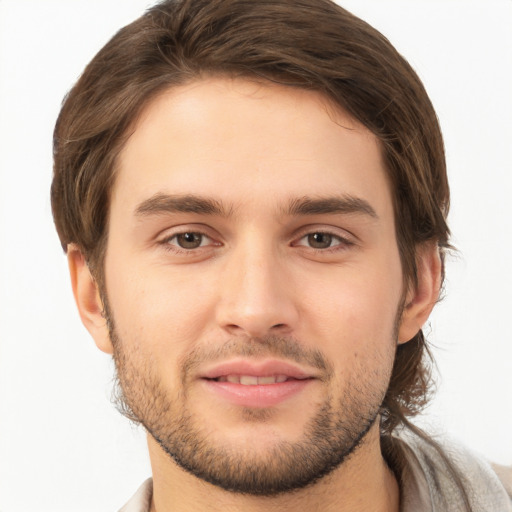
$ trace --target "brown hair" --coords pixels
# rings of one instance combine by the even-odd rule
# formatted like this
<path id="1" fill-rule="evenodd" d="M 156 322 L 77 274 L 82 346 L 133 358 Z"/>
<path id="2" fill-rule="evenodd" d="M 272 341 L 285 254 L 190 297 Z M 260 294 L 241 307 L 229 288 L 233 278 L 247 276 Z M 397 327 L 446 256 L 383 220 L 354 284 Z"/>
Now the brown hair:
<path id="1" fill-rule="evenodd" d="M 162 90 L 211 74 L 258 78 L 321 92 L 369 129 L 380 141 L 393 194 L 397 238 L 406 285 L 416 283 L 416 252 L 419 245 L 428 241 L 438 243 L 441 253 L 448 244 L 449 231 L 445 221 L 449 205 L 449 194 L 442 137 L 435 112 L 418 76 L 384 36 L 367 24 L 329 0 L 167 0 L 151 8 L 140 18 L 118 32 L 94 58 L 65 100 L 55 128 L 54 141 L 54 177 L 51 193 L 54 218 L 63 248 L 72 242 L 81 248 L 97 279 L 101 281 L 103 258 L 108 234 L 107 225 L 109 194 L 115 179 L 116 159 L 131 126 L 145 105 Z M 390 385 L 383 404 L 381 430 L 386 435 L 419 411 L 427 401 L 430 378 L 424 337 L 421 331 L 410 341 L 398 347 Z"/>

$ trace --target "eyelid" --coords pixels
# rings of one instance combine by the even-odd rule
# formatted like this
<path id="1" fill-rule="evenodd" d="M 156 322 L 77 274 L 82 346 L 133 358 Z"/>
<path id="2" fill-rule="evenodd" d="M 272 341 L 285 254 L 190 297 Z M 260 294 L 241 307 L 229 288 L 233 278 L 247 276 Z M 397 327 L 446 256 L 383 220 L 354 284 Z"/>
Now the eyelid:
<path id="1" fill-rule="evenodd" d="M 213 242 L 212 238 L 204 233 L 196 231 L 186 230 L 187 231 L 178 232 L 168 236 L 163 239 L 162 242 L 171 245 L 175 245 L 181 250 L 190 250 L 197 249 L 201 247 L 204 247 L 212 244 L 202 244 L 205 239 Z M 200 245 L 196 248 L 190 249 L 186 249 L 176 244 L 171 244 L 171 240 L 175 239 L 180 236 L 187 233 L 192 234 L 200 235 L 203 239 Z"/>
<path id="2" fill-rule="evenodd" d="M 327 233 L 318 232 L 318 233 L 328 235 L 332 237 L 334 243 L 328 246 L 323 248 L 319 247 L 315 247 L 311 245 L 306 241 L 305 243 L 299 243 L 303 240 L 307 238 L 311 234 L 315 234 L 314 233 L 307 234 L 299 238 L 298 241 L 293 244 L 294 247 L 297 247 L 308 251 L 312 251 L 317 254 L 321 254 L 325 255 L 330 254 L 337 253 L 348 250 L 348 248 L 354 246 L 355 244 L 349 240 L 338 235 Z"/>
<path id="3" fill-rule="evenodd" d="M 318 248 L 310 247 L 309 245 L 300 243 L 301 241 L 306 239 L 312 234 L 318 234 L 327 235 L 331 236 L 334 241 L 338 242 L 322 250 L 326 250 L 331 249 L 333 248 L 344 243 L 347 243 L 347 240 L 346 240 L 341 237 L 340 236 L 329 233 L 323 232 L 312 232 L 314 233 L 309 233 L 299 238 L 294 244 L 296 246 L 300 246 L 309 247 L 313 249 L 317 249 L 318 251 Z"/>
<path id="4" fill-rule="evenodd" d="M 317 233 L 326 234 L 335 237 L 343 242 L 352 244 L 356 244 L 358 239 L 355 235 L 345 229 L 337 227 L 332 226 L 320 225 L 309 225 L 304 227 L 297 231 L 293 239 L 294 243 L 299 240 L 300 240 L 309 235 Z"/>
<path id="5" fill-rule="evenodd" d="M 208 226 L 200 224 L 185 224 L 168 228 L 162 231 L 156 240 L 157 244 L 164 247 L 167 250 L 179 253 L 185 253 L 189 254 L 214 247 L 218 247 L 224 244 L 217 240 L 221 237 L 210 232 L 214 231 Z M 357 244 L 357 237 L 347 230 L 335 226 L 317 225 L 308 225 L 297 230 L 290 245 L 297 247 L 303 247 L 320 252 L 336 251 Z M 326 248 L 322 249 L 311 247 L 306 244 L 298 243 L 306 237 L 316 233 L 329 235 L 338 240 L 336 244 Z M 181 247 L 176 243 L 169 243 L 180 234 L 193 233 L 200 235 L 208 240 L 207 244 L 202 244 L 196 248 L 187 249 Z"/>
<path id="6" fill-rule="evenodd" d="M 222 245 L 222 243 L 216 240 L 218 237 L 211 233 L 212 229 L 209 229 L 207 226 L 195 224 L 184 224 L 163 230 L 156 238 L 157 245 L 161 246 L 165 249 L 177 253 L 190 254 L 199 250 Z M 202 244 L 198 247 L 189 249 L 183 248 L 174 243 L 170 243 L 175 237 L 187 233 L 192 233 L 200 235 L 210 241 L 204 245 Z"/>
<path id="7" fill-rule="evenodd" d="M 213 230 L 207 226 L 202 224 L 195 224 L 180 224 L 175 226 L 171 226 L 167 227 L 159 232 L 154 238 L 158 241 L 168 240 L 175 236 L 186 233 L 196 233 L 212 239 L 216 238 L 215 234 L 212 233 Z"/>

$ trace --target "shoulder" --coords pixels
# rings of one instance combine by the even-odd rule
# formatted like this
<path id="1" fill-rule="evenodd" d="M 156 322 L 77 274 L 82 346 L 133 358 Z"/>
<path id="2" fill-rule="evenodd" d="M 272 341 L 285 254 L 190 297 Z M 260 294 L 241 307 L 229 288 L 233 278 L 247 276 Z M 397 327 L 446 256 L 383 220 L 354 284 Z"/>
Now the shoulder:
<path id="1" fill-rule="evenodd" d="M 512 477 L 512 469 L 501 466 L 493 466 L 483 458 L 457 443 L 436 438 L 421 437 L 409 432 L 399 435 L 399 440 L 402 444 L 406 467 L 412 467 L 417 469 L 408 474 L 410 478 L 418 479 L 418 470 L 421 474 L 419 478 L 423 478 L 432 504 L 432 510 L 463 510 L 466 498 L 471 505 L 472 512 L 512 511 L 511 483 Z"/>
<path id="2" fill-rule="evenodd" d="M 492 468 L 500 480 L 508 494 L 512 501 L 512 466 L 505 466 L 491 463 Z"/>

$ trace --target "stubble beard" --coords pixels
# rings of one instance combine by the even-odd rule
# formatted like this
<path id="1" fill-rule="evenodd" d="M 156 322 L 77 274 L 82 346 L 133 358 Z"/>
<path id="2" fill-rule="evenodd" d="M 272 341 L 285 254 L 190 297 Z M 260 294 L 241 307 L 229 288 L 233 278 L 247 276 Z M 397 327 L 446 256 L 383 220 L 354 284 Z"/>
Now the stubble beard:
<path id="1" fill-rule="evenodd" d="M 339 467 L 355 453 L 378 418 L 390 378 L 395 346 L 390 340 L 387 353 L 376 354 L 369 371 L 367 365 L 354 369 L 349 382 L 345 382 L 342 392 L 336 399 L 328 392 L 323 402 L 305 426 L 303 435 L 295 442 L 279 440 L 265 450 L 249 441 L 242 446 L 234 446 L 228 438 L 222 442 L 213 440 L 214 436 L 201 419 L 194 416 L 188 405 L 187 372 L 202 362 L 225 356 L 261 357 L 278 356 L 324 368 L 326 390 L 333 379 L 332 367 L 318 351 L 307 351 L 296 341 L 290 338 L 234 339 L 213 352 L 200 350 L 188 355 L 181 364 L 182 388 L 174 397 L 165 390 L 149 361 L 141 361 L 132 353 L 128 353 L 114 326 L 112 314 L 106 313 L 113 345 L 117 377 L 115 401 L 119 410 L 133 421 L 141 424 L 176 464 L 194 476 L 230 492 L 259 496 L 274 496 L 302 489 L 315 483 Z M 272 409 L 241 409 L 241 417 L 249 424 L 271 420 Z"/>

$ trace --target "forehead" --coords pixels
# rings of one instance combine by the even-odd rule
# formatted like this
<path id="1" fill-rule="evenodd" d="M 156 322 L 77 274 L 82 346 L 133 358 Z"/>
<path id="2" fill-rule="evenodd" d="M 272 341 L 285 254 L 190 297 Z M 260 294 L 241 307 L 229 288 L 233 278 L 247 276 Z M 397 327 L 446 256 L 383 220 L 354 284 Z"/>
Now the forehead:
<path id="1" fill-rule="evenodd" d="M 211 196 L 233 208 L 263 203 L 275 211 L 283 201 L 292 201 L 297 197 L 340 194 L 363 195 L 378 210 L 391 208 L 391 197 L 378 141 L 368 130 L 318 92 L 272 84 L 239 79 L 209 78 L 171 89 L 154 98 L 141 114 L 119 157 L 117 174 L 112 197 L 112 210 L 122 204 L 127 213 L 147 198 L 157 194 L 188 194 Z"/>

